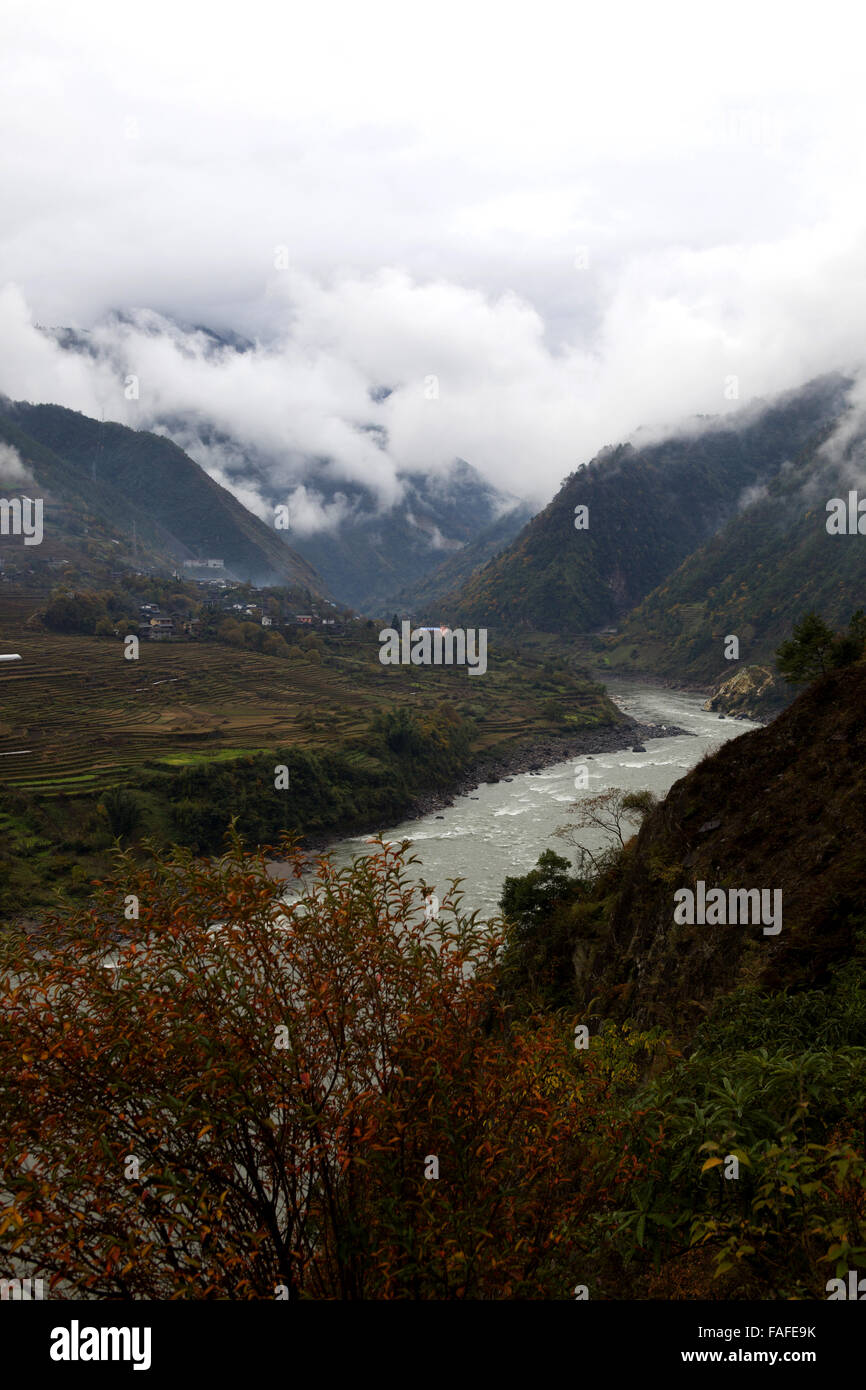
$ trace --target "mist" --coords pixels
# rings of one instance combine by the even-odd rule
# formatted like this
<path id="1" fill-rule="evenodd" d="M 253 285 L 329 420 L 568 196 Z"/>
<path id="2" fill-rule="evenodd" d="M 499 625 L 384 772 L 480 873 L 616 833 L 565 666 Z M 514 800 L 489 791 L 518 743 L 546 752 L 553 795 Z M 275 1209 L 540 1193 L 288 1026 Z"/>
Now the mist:
<path id="1" fill-rule="evenodd" d="M 383 512 L 401 501 L 412 474 L 444 475 L 460 457 L 496 487 L 537 507 L 549 500 L 563 477 L 606 445 L 688 427 L 696 415 L 721 415 L 831 370 L 861 374 L 866 258 L 861 85 L 854 54 L 835 42 L 830 21 L 815 35 L 734 4 L 710 33 L 686 7 L 670 4 L 628 21 L 541 4 L 529 25 L 492 10 L 438 6 L 421 43 L 399 6 L 381 5 L 362 17 L 346 6 L 329 16 L 281 15 L 252 2 L 241 28 L 194 5 L 186 13 L 156 2 L 145 24 L 121 24 L 101 0 L 81 16 L 49 2 L 36 13 L 13 3 L 2 20 L 5 139 L 0 149 L 7 208 L 0 232 L 0 391 L 11 398 L 54 403 L 171 436 L 256 514 L 268 514 L 264 491 L 284 490 L 301 533 L 338 528 L 360 484 Z M 57 341 L 58 328 L 77 329 L 78 339 Z"/>

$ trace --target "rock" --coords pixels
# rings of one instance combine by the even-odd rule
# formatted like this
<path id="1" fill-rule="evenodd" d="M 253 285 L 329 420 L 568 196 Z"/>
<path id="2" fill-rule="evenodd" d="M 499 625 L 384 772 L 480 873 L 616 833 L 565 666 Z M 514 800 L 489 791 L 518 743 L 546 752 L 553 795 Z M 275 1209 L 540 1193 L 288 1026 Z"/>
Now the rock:
<path id="1" fill-rule="evenodd" d="M 444 815 L 438 814 L 437 814 L 435 818 L 438 819 L 445 819 Z"/>
<path id="2" fill-rule="evenodd" d="M 708 833 L 718 828 L 721 824 L 721 819 L 715 819 L 703 823 L 698 829 L 698 833 Z"/>
<path id="3" fill-rule="evenodd" d="M 753 665 L 742 668 L 720 683 L 715 692 L 703 705 L 704 710 L 723 711 L 727 717 L 740 716 L 750 719 L 774 712 L 780 705 L 785 703 L 785 693 L 778 679 L 769 667 Z"/>
<path id="4" fill-rule="evenodd" d="M 634 753 L 644 753 L 647 751 L 644 745 L 640 744 L 637 744 L 630 750 Z"/>
<path id="5" fill-rule="evenodd" d="M 727 717 L 723 714 L 719 714 L 718 717 L 721 721 Z"/>

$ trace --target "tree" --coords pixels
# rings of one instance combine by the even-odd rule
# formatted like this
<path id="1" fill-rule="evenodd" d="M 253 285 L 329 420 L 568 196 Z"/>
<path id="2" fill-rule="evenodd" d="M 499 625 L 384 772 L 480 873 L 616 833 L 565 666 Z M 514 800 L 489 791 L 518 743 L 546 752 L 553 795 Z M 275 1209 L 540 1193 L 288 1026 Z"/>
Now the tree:
<path id="1" fill-rule="evenodd" d="M 459 898 L 448 892 L 432 922 L 426 919 L 422 886 L 407 874 L 406 846 L 385 846 L 341 869 L 322 859 L 314 872 L 287 840 L 272 851 L 291 864 L 299 895 L 285 903 L 285 884 L 269 879 L 264 855 L 246 856 L 235 837 L 217 862 L 178 853 L 143 870 L 127 855 L 87 908 L 45 924 L 41 950 L 22 928 L 0 937 L 0 1102 L 4 1115 L 0 1256 L 44 1274 L 68 1296 L 115 1298 L 326 1298 L 481 1298 L 562 1297 L 582 1278 L 594 1244 L 592 1212 L 604 1207 L 635 1164 L 607 1107 L 611 1076 L 594 1052 L 577 1054 L 568 1021 L 539 1016 L 509 1027 L 494 997 L 499 933 L 459 911 Z M 122 906 L 131 893 L 141 906 L 139 920 L 125 922 Z"/>
<path id="2" fill-rule="evenodd" d="M 262 651 L 267 655 L 285 657 L 289 656 L 289 648 L 281 634 L 271 632 L 267 632 L 262 643 Z"/>
<path id="3" fill-rule="evenodd" d="M 617 788 L 612 788 L 593 797 L 572 803 L 573 820 L 570 824 L 557 828 L 556 835 L 573 845 L 578 851 L 577 872 L 583 877 L 591 877 L 605 872 L 615 861 L 626 847 L 626 826 L 638 826 L 656 803 L 656 798 L 650 790 L 627 792 Z M 586 830 L 603 832 L 607 842 L 600 848 L 591 849 L 576 836 Z"/>
<path id="4" fill-rule="evenodd" d="M 833 665 L 832 654 L 836 636 L 832 629 L 814 611 L 810 611 L 794 626 L 792 638 L 782 643 L 776 651 L 776 663 L 778 671 L 789 684 L 807 684 L 826 673 Z"/>
<path id="5" fill-rule="evenodd" d="M 244 645 L 244 634 L 241 626 L 235 619 L 228 619 L 220 624 L 217 634 L 219 641 L 235 646 L 239 647 Z"/>
<path id="6" fill-rule="evenodd" d="M 570 875 L 570 862 L 552 850 L 547 850 L 539 858 L 535 869 L 520 877 L 506 877 L 499 905 L 506 918 L 537 921 L 548 917 L 554 906 L 562 900 L 570 900 L 574 894 L 576 882 Z"/>
<path id="7" fill-rule="evenodd" d="M 778 671 L 791 684 L 806 684 L 831 670 L 849 665 L 861 658 L 866 646 L 866 613 L 859 608 L 851 617 L 846 631 L 837 634 L 814 612 L 807 613 L 794 628 L 792 638 L 781 644 L 776 653 Z"/>
<path id="8" fill-rule="evenodd" d="M 849 622 L 848 632 L 851 638 L 859 644 L 861 654 L 866 646 L 866 613 L 862 608 L 855 611 Z"/>
<path id="9" fill-rule="evenodd" d="M 134 793 L 123 787 L 111 787 L 104 795 L 100 804 L 100 809 L 108 821 L 112 836 L 116 839 L 123 839 L 133 834 L 140 823 L 142 815 L 141 806 Z"/>
<path id="10" fill-rule="evenodd" d="M 524 876 L 506 878 L 499 906 L 509 927 L 501 965 L 500 988 L 502 996 L 512 1008 L 522 1010 L 522 1000 L 548 1008 L 558 1008 L 573 996 L 574 974 L 574 927 L 571 908 L 585 892 L 585 883 L 571 875 L 569 861 L 549 849 L 539 857 L 536 867 Z"/>
<path id="11" fill-rule="evenodd" d="M 417 754 L 421 751 L 423 744 L 423 735 L 412 713 L 407 706 L 400 706 L 385 711 L 381 711 L 373 717 L 372 726 L 375 731 L 381 734 L 388 749 L 399 757 L 406 757 Z"/>

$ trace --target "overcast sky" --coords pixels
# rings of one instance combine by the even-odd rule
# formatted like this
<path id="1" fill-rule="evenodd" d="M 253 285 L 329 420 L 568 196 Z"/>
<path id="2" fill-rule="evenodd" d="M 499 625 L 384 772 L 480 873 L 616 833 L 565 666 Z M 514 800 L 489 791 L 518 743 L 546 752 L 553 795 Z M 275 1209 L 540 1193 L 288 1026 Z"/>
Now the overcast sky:
<path id="1" fill-rule="evenodd" d="M 5 0 L 0 27 L 2 130 L 0 141 L 0 391 L 142 425 L 180 411 L 192 420 L 212 420 L 296 479 L 303 458 L 327 458 L 337 476 L 367 480 L 385 501 L 398 494 L 400 472 L 443 468 L 460 455 L 501 486 L 541 504 L 575 465 L 639 427 L 725 409 L 832 369 L 860 367 L 866 318 L 866 115 L 858 9 L 854 4 L 601 5 L 472 3 L 311 5 L 148 0 L 146 5 Z M 204 341 L 177 331 L 169 320 L 234 330 L 257 343 L 254 353 L 206 355 Z M 102 357 L 94 363 L 59 351 L 35 325 L 94 328 Z M 124 397 L 126 374 L 138 376 L 139 400 Z M 113 310 L 138 311 L 125 327 L 106 317 Z M 369 392 L 384 385 L 393 393 L 377 404 Z M 222 460 L 197 452 L 218 476 Z"/>

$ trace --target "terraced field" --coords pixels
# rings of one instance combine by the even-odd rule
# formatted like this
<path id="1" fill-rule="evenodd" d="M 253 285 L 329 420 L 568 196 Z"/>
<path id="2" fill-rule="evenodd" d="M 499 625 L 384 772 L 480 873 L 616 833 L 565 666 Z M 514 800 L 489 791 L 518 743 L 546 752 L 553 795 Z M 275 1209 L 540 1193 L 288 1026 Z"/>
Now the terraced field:
<path id="1" fill-rule="evenodd" d="M 277 746 L 342 744 L 363 732 L 376 709 L 405 702 L 421 712 L 446 699 L 474 712 L 477 749 L 520 738 L 547 727 L 531 689 L 509 669 L 498 671 L 494 660 L 483 678 L 470 678 L 465 669 L 382 667 L 376 644 L 336 643 L 320 665 L 306 659 L 286 660 L 210 643 L 142 643 L 138 661 L 125 660 L 123 643 L 113 639 L 56 634 L 25 627 L 39 600 L 5 596 L 0 601 L 0 650 L 20 652 L 22 661 L 0 665 L 0 784 L 52 793 L 79 791 L 134 781 L 137 766 L 162 761 L 174 766 L 210 757 L 226 758 Z"/>

